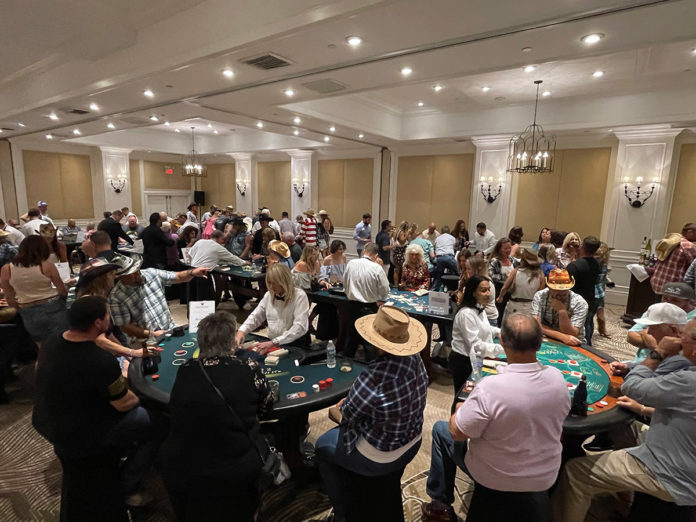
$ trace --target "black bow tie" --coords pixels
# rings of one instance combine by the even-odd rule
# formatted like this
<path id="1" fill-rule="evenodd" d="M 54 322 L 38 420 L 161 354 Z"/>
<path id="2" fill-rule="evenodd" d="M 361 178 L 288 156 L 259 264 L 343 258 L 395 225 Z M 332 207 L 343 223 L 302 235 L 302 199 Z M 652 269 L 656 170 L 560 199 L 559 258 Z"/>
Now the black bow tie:
<path id="1" fill-rule="evenodd" d="M 282 296 L 274 295 L 274 299 L 277 300 L 284 301 L 284 296 Z"/>

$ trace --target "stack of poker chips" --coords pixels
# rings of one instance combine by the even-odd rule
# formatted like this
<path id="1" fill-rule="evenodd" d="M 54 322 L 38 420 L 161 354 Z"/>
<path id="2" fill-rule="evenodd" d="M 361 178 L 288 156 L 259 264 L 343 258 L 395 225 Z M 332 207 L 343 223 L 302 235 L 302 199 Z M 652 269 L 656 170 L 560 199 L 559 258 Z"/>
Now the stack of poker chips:
<path id="1" fill-rule="evenodd" d="M 331 388 L 333 383 L 333 379 L 332 378 L 328 378 L 325 380 L 320 380 L 318 384 L 315 384 L 311 387 L 313 388 L 313 392 L 317 392 Z"/>

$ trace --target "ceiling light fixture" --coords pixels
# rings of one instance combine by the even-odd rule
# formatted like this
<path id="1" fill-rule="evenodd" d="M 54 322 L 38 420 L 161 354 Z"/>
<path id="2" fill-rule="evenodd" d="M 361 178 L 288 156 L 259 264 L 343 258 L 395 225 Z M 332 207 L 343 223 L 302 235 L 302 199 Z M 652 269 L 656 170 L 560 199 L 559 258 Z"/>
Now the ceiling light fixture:
<path id="1" fill-rule="evenodd" d="M 176 134 L 177 133 L 180 133 L 181 132 L 180 129 L 175 129 Z"/>
<path id="2" fill-rule="evenodd" d="M 424 102 L 423 101 L 419 101 L 417 104 L 418 107 L 422 107 L 424 106 Z"/>
<path id="3" fill-rule="evenodd" d="M 107 125 L 108 128 L 111 129 L 115 129 L 115 125 L 111 122 L 110 121 Z"/>
<path id="4" fill-rule="evenodd" d="M 332 125 L 329 130 L 331 131 L 329 132 L 333 132 L 332 133 L 336 131 L 336 130 L 335 126 Z"/>
<path id="5" fill-rule="evenodd" d="M 143 95 L 150 98 L 154 97 L 154 94 L 152 90 L 148 89 L 146 89 L 143 93 Z"/>
<path id="6" fill-rule="evenodd" d="M 581 38 L 581 42 L 586 45 L 593 45 L 597 43 L 606 36 L 602 33 L 592 33 L 587 35 L 586 35 Z"/>
<path id="7" fill-rule="evenodd" d="M 284 90 L 284 94 L 288 97 L 292 97 L 295 95 L 295 91 L 293 89 L 289 88 L 288 88 Z"/>
<path id="8" fill-rule="evenodd" d="M 481 89 L 484 93 L 489 91 L 492 89 L 488 86 L 483 86 Z"/>
<path id="9" fill-rule="evenodd" d="M 23 128 L 27 126 L 24 123 L 20 122 L 16 123 L 18 124 L 18 126 Z"/>
<path id="10" fill-rule="evenodd" d="M 212 124 L 210 123 L 208 123 L 207 126 L 208 128 L 212 128 Z"/>
<path id="11" fill-rule="evenodd" d="M 207 176 L 207 169 L 205 165 L 203 165 L 197 155 L 195 148 L 195 137 L 194 135 L 195 127 L 191 127 L 192 141 L 192 149 L 189 155 L 184 156 L 182 163 L 182 173 L 184 176 L 203 177 Z"/>
<path id="12" fill-rule="evenodd" d="M 234 71 L 228 68 L 226 70 L 225 68 L 222 72 L 223 75 L 228 78 L 232 78 L 234 75 Z"/>
<path id="13" fill-rule="evenodd" d="M 52 140 L 53 138 L 52 134 L 46 134 L 45 137 L 48 140 Z"/>
<path id="14" fill-rule="evenodd" d="M 293 120 L 293 122 L 296 124 L 300 124 L 302 120 L 300 119 L 302 118 L 296 117 Z"/>
<path id="15" fill-rule="evenodd" d="M 98 105 L 96 103 L 92 102 L 91 104 L 90 102 L 89 109 L 92 111 L 99 111 L 100 109 Z"/>
<path id="16" fill-rule="evenodd" d="M 169 121 L 165 121 L 164 124 L 166 126 L 170 126 L 170 122 Z"/>
<path id="17" fill-rule="evenodd" d="M 411 68 L 409 67 L 403 67 L 401 70 L 401 74 L 405 77 L 410 75 L 413 72 Z"/>
<path id="18" fill-rule="evenodd" d="M 359 133 L 358 136 L 359 139 L 363 139 L 364 138 L 364 134 L 363 133 Z"/>
<path id="19" fill-rule="evenodd" d="M 57 121 L 59 119 L 57 115 L 54 113 L 50 113 L 48 116 L 50 120 Z"/>
<path id="20" fill-rule="evenodd" d="M 440 92 L 443 88 L 443 86 L 439 84 L 437 84 L 433 86 L 433 90 L 436 92 Z"/>
<path id="21" fill-rule="evenodd" d="M 351 47 L 355 47 L 359 46 L 362 42 L 362 38 L 358 36 L 352 35 L 347 37 L 346 36 L 346 41 Z"/>
<path id="22" fill-rule="evenodd" d="M 260 121 L 256 123 L 257 128 L 262 129 L 264 125 L 263 122 Z"/>
<path id="23" fill-rule="evenodd" d="M 692 52 L 693 55 L 696 55 L 696 48 L 693 48 L 691 52 Z"/>
<path id="24" fill-rule="evenodd" d="M 81 135 L 81 134 L 80 130 L 76 128 L 72 131 L 74 135 Z"/>
<path id="25" fill-rule="evenodd" d="M 299 135 L 299 130 L 295 129 L 293 132 L 294 135 L 297 136 Z"/>
<path id="26" fill-rule="evenodd" d="M 154 122 L 158 122 L 159 120 L 159 118 L 155 115 L 151 115 L 149 118 L 150 120 Z"/>
<path id="27" fill-rule="evenodd" d="M 217 135 L 218 133 L 219 135 L 219 131 L 218 130 L 214 130 L 213 133 Z"/>
<path id="28" fill-rule="evenodd" d="M 532 65 L 527 65 L 529 66 L 524 67 L 524 72 L 527 73 L 533 72 L 536 68 L 536 67 Z"/>
<path id="29" fill-rule="evenodd" d="M 604 72 L 600 70 L 596 70 L 598 71 L 594 71 L 592 74 L 593 77 L 596 78 L 602 77 L 604 74 Z"/>
<path id="30" fill-rule="evenodd" d="M 326 142 L 329 142 L 330 140 L 329 136 L 324 136 L 323 140 Z"/>
<path id="31" fill-rule="evenodd" d="M 533 125 L 528 126 L 520 135 L 511 137 L 509 148 L 508 172 L 536 174 L 552 172 L 556 145 L 555 136 L 546 136 L 541 125 L 536 124 L 538 106 L 539 90 L 542 80 L 535 80 L 536 94 Z"/>
<path id="32" fill-rule="evenodd" d="M 547 90 L 546 90 L 542 92 L 542 96 L 545 97 L 547 97 L 551 95 L 551 91 Z"/>

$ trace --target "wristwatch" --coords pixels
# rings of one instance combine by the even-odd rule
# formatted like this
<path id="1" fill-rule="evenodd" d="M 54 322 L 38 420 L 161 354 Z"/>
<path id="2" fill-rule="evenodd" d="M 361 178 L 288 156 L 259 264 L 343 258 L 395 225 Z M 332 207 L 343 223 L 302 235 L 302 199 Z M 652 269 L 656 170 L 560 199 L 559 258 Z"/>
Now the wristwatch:
<path id="1" fill-rule="evenodd" d="M 658 350 L 652 349 L 648 355 L 648 358 L 659 361 L 663 361 L 664 357 L 657 351 Z"/>

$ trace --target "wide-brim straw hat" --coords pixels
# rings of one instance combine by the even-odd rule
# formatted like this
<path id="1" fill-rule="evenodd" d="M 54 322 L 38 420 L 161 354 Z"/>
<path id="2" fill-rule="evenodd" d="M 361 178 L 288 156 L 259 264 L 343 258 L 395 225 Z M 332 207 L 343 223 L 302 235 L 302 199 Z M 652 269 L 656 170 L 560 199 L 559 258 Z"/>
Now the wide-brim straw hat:
<path id="1" fill-rule="evenodd" d="M 309 209 L 307 209 L 304 213 L 305 215 L 313 217 L 315 216 L 315 210 L 311 208 Z"/>
<path id="2" fill-rule="evenodd" d="M 290 251 L 288 246 L 285 242 L 277 240 L 271 240 L 268 245 L 269 250 L 273 251 L 282 257 L 286 259 L 290 257 Z"/>
<path id="3" fill-rule="evenodd" d="M 78 282 L 76 288 L 78 292 L 98 277 L 112 271 L 118 270 L 121 265 L 114 263 L 109 263 L 106 259 L 98 257 L 84 263 L 81 267 Z"/>
<path id="4" fill-rule="evenodd" d="M 319 215 L 328 215 L 328 212 L 325 210 L 320 210 L 319 213 Z"/>
<path id="5" fill-rule="evenodd" d="M 550 289 L 557 290 L 571 290 L 575 285 L 575 281 L 574 277 L 570 276 L 567 270 L 563 269 L 555 269 L 550 271 L 547 277 L 547 285 Z"/>
<path id="6" fill-rule="evenodd" d="M 427 333 L 423 324 L 412 318 L 408 314 L 396 307 L 384 305 L 378 309 L 377 313 L 364 316 L 355 321 L 355 327 L 362 337 L 372 345 L 388 353 L 398 356 L 410 356 L 418 353 L 427 345 Z"/>

